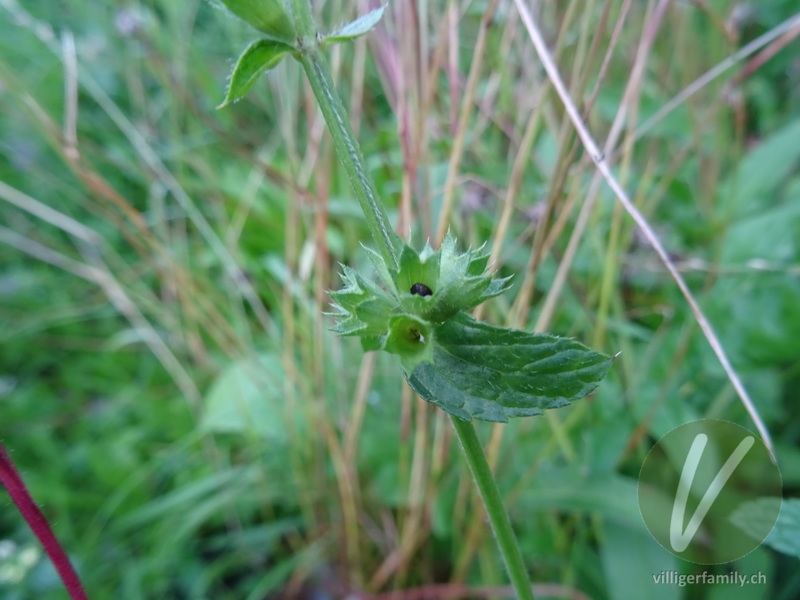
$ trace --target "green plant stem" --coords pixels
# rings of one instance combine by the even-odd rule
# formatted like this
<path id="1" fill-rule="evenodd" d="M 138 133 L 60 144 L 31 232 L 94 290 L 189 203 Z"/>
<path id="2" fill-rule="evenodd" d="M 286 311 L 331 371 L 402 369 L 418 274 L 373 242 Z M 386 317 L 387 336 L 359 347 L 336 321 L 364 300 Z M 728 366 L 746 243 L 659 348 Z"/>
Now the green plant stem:
<path id="1" fill-rule="evenodd" d="M 535 600 L 519 547 L 497 486 L 476 431 L 472 423 L 451 415 L 453 425 L 479 491 L 509 575 L 519 600 Z"/>
<path id="2" fill-rule="evenodd" d="M 333 140 L 336 152 L 344 166 L 367 221 L 368 227 L 387 265 L 398 266 L 399 238 L 391 226 L 386 212 L 366 167 L 365 162 L 351 127 L 346 111 L 336 90 L 327 64 L 321 56 L 319 47 L 316 43 L 298 50 L 296 57 L 304 68 Z"/>
<path id="3" fill-rule="evenodd" d="M 309 0 L 292 0 L 292 7 L 296 31 L 303 44 L 307 46 L 316 40 L 317 34 L 317 30 L 315 25 L 312 11 Z"/>
<path id="4" fill-rule="evenodd" d="M 386 263 L 397 267 L 401 241 L 390 225 L 387 214 L 378 197 L 377 191 L 368 172 L 346 112 L 334 85 L 329 68 L 320 53 L 319 41 L 307 0 L 294 0 L 295 23 L 298 29 L 299 43 L 295 56 L 304 69 L 327 124 L 337 153 L 347 172 L 352 186 L 367 220 L 370 231 Z M 472 423 L 453 416 L 452 421 L 466 458 L 480 493 L 512 583 L 520 600 L 534 600 L 529 579 L 525 569 L 520 550 L 484 452 Z"/>

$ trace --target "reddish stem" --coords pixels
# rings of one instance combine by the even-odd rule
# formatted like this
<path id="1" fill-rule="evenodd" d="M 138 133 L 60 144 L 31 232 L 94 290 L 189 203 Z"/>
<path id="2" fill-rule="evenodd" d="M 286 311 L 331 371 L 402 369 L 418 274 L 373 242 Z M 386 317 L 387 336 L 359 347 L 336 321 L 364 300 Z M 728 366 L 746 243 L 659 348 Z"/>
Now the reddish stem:
<path id="1" fill-rule="evenodd" d="M 53 532 L 47 520 L 33 500 L 8 453 L 0 442 L 0 483 L 7 489 L 12 500 L 34 533 L 42 544 L 46 553 L 53 563 L 72 600 L 89 600 L 78 576 L 74 570 L 65 552 Z"/>

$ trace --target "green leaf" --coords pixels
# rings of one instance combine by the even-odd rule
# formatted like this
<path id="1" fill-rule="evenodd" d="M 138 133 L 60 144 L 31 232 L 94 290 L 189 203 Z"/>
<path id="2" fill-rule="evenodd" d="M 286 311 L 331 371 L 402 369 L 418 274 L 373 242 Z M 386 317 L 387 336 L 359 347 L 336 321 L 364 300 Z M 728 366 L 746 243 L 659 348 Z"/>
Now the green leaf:
<path id="1" fill-rule="evenodd" d="M 297 34 L 289 8 L 283 0 L 221 0 L 224 5 L 233 13 L 274 40 L 285 43 L 291 46 L 296 42 Z"/>
<path id="2" fill-rule="evenodd" d="M 325 37 L 323 43 L 326 45 L 349 41 L 359 37 L 365 34 L 375 27 L 382 17 L 386 6 L 384 5 L 358 18 Z"/>
<path id="3" fill-rule="evenodd" d="M 609 597 L 618 600 L 637 600 L 654 596 L 653 575 L 666 570 L 673 570 L 677 568 L 677 558 L 666 553 L 650 534 L 628 524 L 611 519 L 602 519 L 599 524 L 602 542 L 599 546 L 599 551 Z M 678 586 L 664 586 L 659 587 L 657 597 L 661 600 L 679 600 L 683 597 Z M 639 512 L 635 507 L 633 514 L 638 516 Z M 621 577 L 620 573 L 625 573 L 625 577 Z"/>
<path id="4" fill-rule="evenodd" d="M 216 108 L 219 109 L 239 100 L 251 89 L 257 79 L 261 74 L 277 65 L 287 53 L 291 52 L 292 48 L 284 43 L 263 39 L 254 42 L 247 47 L 238 60 L 232 72 L 225 100 Z"/>
<path id="5" fill-rule="evenodd" d="M 726 208 L 734 217 L 758 216 L 764 207 L 772 203 L 776 190 L 795 170 L 800 159 L 800 144 L 796 143 L 800 135 L 800 119 L 795 119 L 751 149 L 740 163 L 733 176 L 718 188 L 723 191 L 722 201 L 731 208 Z"/>
<path id="6" fill-rule="evenodd" d="M 279 356 L 270 353 L 232 363 L 220 374 L 204 398 L 204 415 L 200 426 L 206 432 L 252 435 L 280 443 L 287 443 L 292 432 L 303 432 L 307 426 L 303 414 L 296 411 L 290 412 L 286 403 L 286 375 Z"/>
<path id="7" fill-rule="evenodd" d="M 774 515 L 776 503 L 780 505 L 780 511 L 777 521 L 764 543 L 776 550 L 794 557 L 800 558 L 800 499 L 796 498 L 785 499 L 782 503 L 780 498 L 766 497 L 742 504 L 731 515 L 731 521 L 743 531 L 758 540 L 767 526 L 769 528 L 769 522 L 763 522 L 767 515 Z"/>
<path id="8" fill-rule="evenodd" d="M 403 360 L 404 370 L 411 386 L 422 398 L 439 406 L 447 412 L 465 420 L 478 419 L 505 423 L 511 417 L 537 415 L 548 409 L 561 407 L 590 393 L 606 375 L 613 359 L 588 348 L 576 341 L 547 334 L 536 334 L 495 327 L 478 321 L 462 312 L 433 330 L 432 360 L 414 363 Z"/>

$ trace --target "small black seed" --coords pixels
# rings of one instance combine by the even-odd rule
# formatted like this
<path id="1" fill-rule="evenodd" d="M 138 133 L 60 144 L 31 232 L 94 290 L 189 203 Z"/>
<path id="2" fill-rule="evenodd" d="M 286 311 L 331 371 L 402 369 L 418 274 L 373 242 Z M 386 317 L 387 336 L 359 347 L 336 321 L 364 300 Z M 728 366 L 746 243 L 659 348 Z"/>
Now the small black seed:
<path id="1" fill-rule="evenodd" d="M 416 283 L 411 286 L 410 293 L 415 294 L 422 296 L 429 296 L 433 294 L 432 290 L 424 284 L 420 283 Z"/>

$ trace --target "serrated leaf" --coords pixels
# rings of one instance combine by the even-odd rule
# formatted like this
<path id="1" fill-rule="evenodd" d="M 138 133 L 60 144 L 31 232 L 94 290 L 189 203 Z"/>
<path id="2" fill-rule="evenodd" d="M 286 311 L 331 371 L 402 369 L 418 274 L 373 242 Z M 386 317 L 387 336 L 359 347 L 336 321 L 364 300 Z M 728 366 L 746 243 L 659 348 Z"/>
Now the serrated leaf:
<path id="1" fill-rule="evenodd" d="M 292 51 L 291 47 L 285 44 L 271 40 L 262 39 L 254 42 L 247 47 L 238 60 L 232 72 L 225 100 L 216 108 L 220 109 L 242 98 L 252 87 L 261 74 L 277 65 L 286 55 Z"/>
<path id="2" fill-rule="evenodd" d="M 297 37 L 296 31 L 291 16 L 291 11 L 283 0 L 221 0 L 224 5 L 233 13 L 260 31 L 266 34 L 275 40 L 290 45 L 294 44 Z"/>
<path id="3" fill-rule="evenodd" d="M 547 334 L 534 334 L 516 330 L 503 329 L 479 322 L 463 312 L 433 330 L 432 360 L 415 364 L 403 364 L 411 387 L 423 398 L 439 406 L 447 412 L 465 420 L 478 419 L 505 423 L 511 417 L 537 415 L 548 409 L 561 407 L 590 393 L 606 375 L 613 359 L 590 349 L 576 341 Z"/>
<path id="4" fill-rule="evenodd" d="M 344 42 L 352 40 L 365 34 L 375 27 L 382 17 L 385 9 L 384 5 L 358 18 L 325 37 L 324 42 L 325 45 Z"/>

